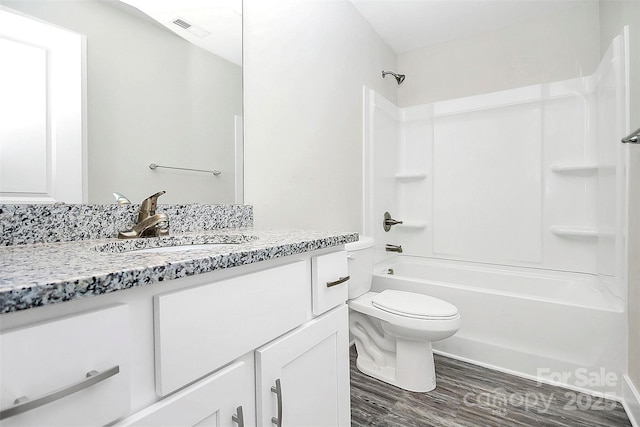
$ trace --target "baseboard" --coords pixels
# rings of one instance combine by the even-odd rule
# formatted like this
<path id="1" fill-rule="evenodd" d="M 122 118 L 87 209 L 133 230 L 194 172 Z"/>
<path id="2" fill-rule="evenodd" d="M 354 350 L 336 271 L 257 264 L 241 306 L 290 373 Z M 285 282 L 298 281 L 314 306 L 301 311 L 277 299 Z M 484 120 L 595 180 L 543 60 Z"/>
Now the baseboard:
<path id="1" fill-rule="evenodd" d="M 621 391 L 604 393 L 582 387 L 578 387 L 571 384 L 556 382 L 552 381 L 529 374 L 521 372 L 517 370 L 506 368 L 466 357 L 434 349 L 433 353 L 479 366 L 489 369 L 540 383 L 562 388 L 568 390 L 574 391 L 578 393 L 583 393 L 595 397 L 597 397 L 615 401 L 622 403 L 623 399 Z"/>
<path id="2" fill-rule="evenodd" d="M 633 427 L 640 427 L 640 393 L 629 377 L 624 374 L 623 389 L 623 398 L 622 403 Z"/>

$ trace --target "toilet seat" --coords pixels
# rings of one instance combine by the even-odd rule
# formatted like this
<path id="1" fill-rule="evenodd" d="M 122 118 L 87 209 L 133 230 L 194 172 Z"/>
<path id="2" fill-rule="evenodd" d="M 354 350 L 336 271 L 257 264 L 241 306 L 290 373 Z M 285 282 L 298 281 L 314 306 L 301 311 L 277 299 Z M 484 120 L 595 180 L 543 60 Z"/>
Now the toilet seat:
<path id="1" fill-rule="evenodd" d="M 373 299 L 380 294 L 376 292 L 369 292 L 354 299 L 348 300 L 348 305 L 351 310 L 370 316 L 384 322 L 415 331 L 420 331 L 425 332 L 429 331 L 433 332 L 437 331 L 441 332 L 450 330 L 453 328 L 457 330 L 461 321 L 461 316 L 459 313 L 451 316 L 436 316 L 423 310 L 423 317 L 416 317 L 405 314 L 394 313 L 388 310 L 374 306 Z M 411 293 L 412 298 L 418 294 Z"/>
<path id="2" fill-rule="evenodd" d="M 429 320 L 444 320 L 457 318 L 459 316 L 458 309 L 453 305 L 445 301 L 426 295 L 409 292 L 394 290 L 385 290 L 380 293 L 375 295 L 371 300 L 372 305 L 377 308 L 384 311 L 401 316 L 418 319 Z"/>

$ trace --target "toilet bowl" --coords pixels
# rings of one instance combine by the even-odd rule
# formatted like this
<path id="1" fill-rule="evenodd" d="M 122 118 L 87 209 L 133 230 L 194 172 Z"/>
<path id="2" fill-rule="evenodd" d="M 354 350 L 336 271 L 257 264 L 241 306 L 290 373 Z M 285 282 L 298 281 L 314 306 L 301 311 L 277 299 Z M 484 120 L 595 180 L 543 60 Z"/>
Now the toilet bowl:
<path id="1" fill-rule="evenodd" d="M 385 290 L 379 293 L 370 291 L 373 268 L 373 238 L 361 236 L 359 241 L 345 245 L 349 255 L 349 322 L 350 332 L 355 342 L 358 355 L 356 365 L 361 372 L 406 390 L 418 392 L 432 391 L 436 386 L 435 369 L 431 343 L 451 336 L 459 330 L 461 323 L 461 318 L 456 307 L 448 302 L 426 295 L 395 290 Z"/>

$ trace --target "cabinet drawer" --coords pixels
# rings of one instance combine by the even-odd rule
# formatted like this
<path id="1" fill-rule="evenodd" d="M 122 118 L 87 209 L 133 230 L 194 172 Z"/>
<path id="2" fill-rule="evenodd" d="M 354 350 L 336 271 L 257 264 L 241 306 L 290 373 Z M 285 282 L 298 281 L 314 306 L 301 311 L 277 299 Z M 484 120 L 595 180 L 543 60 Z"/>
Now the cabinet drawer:
<path id="1" fill-rule="evenodd" d="M 156 390 L 159 395 L 163 396 L 211 372 L 305 322 L 310 315 L 310 279 L 306 262 L 301 261 L 295 263 L 154 297 L 154 310 Z"/>
<path id="2" fill-rule="evenodd" d="M 336 306 L 345 302 L 348 297 L 348 276 L 347 251 L 341 251 L 334 253 L 313 257 L 312 260 L 312 283 L 313 305 L 313 314 L 318 315 L 323 313 Z"/>
<path id="3" fill-rule="evenodd" d="M 0 406 L 2 410 L 2 426 L 25 425 L 97 426 L 106 424 L 128 413 L 130 409 L 129 374 L 128 369 L 130 353 L 129 315 L 127 305 L 120 305 L 5 332 L 0 335 Z M 23 407 L 26 411 L 14 415 L 10 413 L 19 408 L 14 402 L 24 396 L 29 400 Z M 98 371 L 90 377 L 86 376 L 90 371 Z M 42 406 L 30 407 L 43 402 Z"/>
<path id="4" fill-rule="evenodd" d="M 210 426 L 235 427 L 234 416 L 243 418 L 247 425 L 252 425 L 254 401 L 252 397 L 253 391 L 253 368 L 244 361 L 238 361 L 223 369 L 139 412 L 117 423 L 112 427 L 157 426 Z"/>

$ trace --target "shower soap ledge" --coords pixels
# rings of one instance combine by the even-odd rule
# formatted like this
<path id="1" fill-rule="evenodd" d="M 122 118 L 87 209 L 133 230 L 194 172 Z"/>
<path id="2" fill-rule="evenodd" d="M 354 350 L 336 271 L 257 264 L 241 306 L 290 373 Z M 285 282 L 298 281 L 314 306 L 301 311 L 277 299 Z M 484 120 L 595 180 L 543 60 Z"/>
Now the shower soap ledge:
<path id="1" fill-rule="evenodd" d="M 583 227 L 559 226 L 551 226 L 551 232 L 556 235 L 561 236 L 571 236 L 594 237 L 613 237 L 615 232 L 611 231 L 601 231 L 595 228 Z"/>
<path id="2" fill-rule="evenodd" d="M 602 165 L 596 164 L 587 163 L 583 164 L 559 164 L 551 166 L 551 171 L 555 173 L 563 174 L 582 173 L 587 173 L 591 174 L 604 169 L 615 169 L 615 165 Z"/>
<path id="3" fill-rule="evenodd" d="M 428 174 L 426 172 L 414 171 L 411 172 L 400 172 L 395 174 L 395 178 L 399 180 L 419 180 L 426 179 L 427 175 Z"/>

